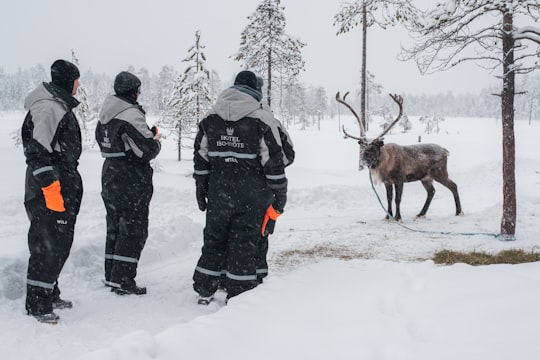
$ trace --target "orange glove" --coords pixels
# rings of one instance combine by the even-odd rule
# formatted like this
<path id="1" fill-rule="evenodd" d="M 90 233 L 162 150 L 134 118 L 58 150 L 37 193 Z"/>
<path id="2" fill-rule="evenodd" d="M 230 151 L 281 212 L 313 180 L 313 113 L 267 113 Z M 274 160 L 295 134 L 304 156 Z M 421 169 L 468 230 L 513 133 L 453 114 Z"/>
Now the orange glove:
<path id="1" fill-rule="evenodd" d="M 275 223 L 277 219 L 281 214 L 274 209 L 272 205 L 270 205 L 267 209 L 263 220 L 262 229 L 261 233 L 263 237 L 273 233 L 274 231 Z"/>
<path id="2" fill-rule="evenodd" d="M 42 191 L 44 195 L 46 206 L 50 210 L 58 212 L 65 212 L 64 201 L 61 192 L 60 182 L 57 180 L 47 186 L 42 188 Z"/>

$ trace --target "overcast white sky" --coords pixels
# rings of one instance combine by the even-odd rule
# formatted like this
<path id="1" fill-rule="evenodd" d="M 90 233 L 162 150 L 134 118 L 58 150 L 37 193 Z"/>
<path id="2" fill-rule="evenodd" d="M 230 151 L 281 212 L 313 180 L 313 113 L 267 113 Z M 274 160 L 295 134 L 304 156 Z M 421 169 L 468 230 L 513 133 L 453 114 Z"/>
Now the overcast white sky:
<path id="1" fill-rule="evenodd" d="M 184 70 L 186 64 L 180 62 L 194 42 L 195 31 L 200 28 L 202 45 L 206 45 L 207 67 L 217 71 L 226 83 L 240 68 L 240 64 L 229 58 L 239 49 L 241 31 L 248 25 L 247 16 L 252 14 L 260 1 L 254 0 L 147 0 L 1 0 L 0 25 L 0 66 L 6 72 L 13 72 L 42 63 L 47 69 L 56 58 L 72 59 L 70 49 L 74 48 L 78 56 L 82 73 L 89 69 L 114 75 L 132 65 L 137 69 L 144 67 L 157 74 L 162 65 L 172 65 L 178 70 Z M 307 42 L 303 55 L 306 65 L 300 79 L 307 84 L 325 87 L 330 94 L 359 88 L 361 57 L 361 31 L 360 27 L 345 35 L 336 36 L 336 29 L 333 25 L 333 17 L 340 9 L 341 0 L 282 0 L 287 21 L 286 33 Z M 443 92 L 452 91 L 456 93 L 476 92 L 492 83 L 498 83 L 493 74 L 488 74 L 485 70 L 470 64 L 440 74 L 421 76 L 413 62 L 402 63 L 396 59 L 402 41 L 408 41 L 403 29 L 381 30 L 373 27 L 368 36 L 368 70 L 375 74 L 377 82 L 384 86 L 386 92 L 399 93 Z"/>

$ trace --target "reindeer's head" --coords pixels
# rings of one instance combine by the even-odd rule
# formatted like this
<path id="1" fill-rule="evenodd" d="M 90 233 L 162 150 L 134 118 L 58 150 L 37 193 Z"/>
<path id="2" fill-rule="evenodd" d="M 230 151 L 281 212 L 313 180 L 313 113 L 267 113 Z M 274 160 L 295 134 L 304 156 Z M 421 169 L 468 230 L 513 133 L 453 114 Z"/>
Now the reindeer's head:
<path id="1" fill-rule="evenodd" d="M 368 143 L 363 150 L 362 155 L 362 162 L 370 169 L 375 169 L 379 165 L 381 154 L 381 149 L 385 142 L 381 139 L 376 138 Z"/>
<path id="2" fill-rule="evenodd" d="M 353 114 L 357 120 L 360 130 L 360 135 L 358 138 L 347 133 L 344 126 L 342 129 L 346 138 L 351 138 L 357 140 L 361 150 L 361 161 L 371 169 L 375 168 L 378 165 L 380 156 L 380 148 L 384 145 L 383 138 L 400 119 L 403 111 L 403 100 L 401 96 L 394 94 L 390 94 L 390 97 L 399 105 L 399 113 L 395 120 L 388 126 L 384 129 L 382 133 L 372 140 L 368 140 L 365 133 L 365 128 L 363 122 L 354 110 L 351 105 L 346 102 L 345 100 L 349 92 L 346 93 L 342 99 L 340 96 L 339 91 L 336 95 L 336 100 L 347 107 Z"/>

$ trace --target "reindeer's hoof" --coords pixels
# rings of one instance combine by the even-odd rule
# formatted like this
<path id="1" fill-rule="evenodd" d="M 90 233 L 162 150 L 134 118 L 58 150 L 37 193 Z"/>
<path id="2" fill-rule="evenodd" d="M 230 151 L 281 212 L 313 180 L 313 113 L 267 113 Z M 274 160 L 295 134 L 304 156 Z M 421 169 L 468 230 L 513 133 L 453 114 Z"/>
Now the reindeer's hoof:
<path id="1" fill-rule="evenodd" d="M 464 212 L 462 211 L 458 213 L 456 213 L 456 216 L 464 216 Z"/>
<path id="2" fill-rule="evenodd" d="M 425 219 L 426 218 L 425 214 L 419 214 L 415 217 L 418 219 Z"/>

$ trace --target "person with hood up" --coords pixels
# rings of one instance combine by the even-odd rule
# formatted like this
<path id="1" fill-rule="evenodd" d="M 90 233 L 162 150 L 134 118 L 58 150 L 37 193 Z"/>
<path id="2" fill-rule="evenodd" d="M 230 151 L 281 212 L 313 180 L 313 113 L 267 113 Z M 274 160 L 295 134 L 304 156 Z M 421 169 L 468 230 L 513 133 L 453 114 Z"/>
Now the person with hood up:
<path id="1" fill-rule="evenodd" d="M 267 259 L 267 255 L 269 247 L 269 235 L 273 232 L 273 228 L 267 226 L 261 234 L 261 239 L 258 246 L 258 251 L 256 257 L 256 265 L 257 279 L 259 284 L 262 283 L 264 278 L 267 277 L 269 272 Z M 281 123 L 278 119 L 274 117 L 273 112 L 266 101 L 262 100 L 261 103 L 262 108 L 272 114 L 277 127 L 281 142 L 282 149 L 284 157 L 283 161 L 286 168 L 294 162 L 295 154 L 294 146 L 291 138 L 285 127 Z M 259 76 L 257 76 L 257 90 L 262 93 L 262 89 L 265 81 Z"/>
<path id="2" fill-rule="evenodd" d="M 105 159 L 102 170 L 102 196 L 106 210 L 107 231 L 105 253 L 105 285 L 111 287 L 111 291 L 119 295 L 131 294 L 140 295 L 146 294 L 146 288 L 137 286 L 135 279 L 137 272 L 137 265 L 148 236 L 149 205 L 153 194 L 153 170 L 149 162 L 156 157 L 161 150 L 160 135 L 156 127 L 149 128 L 146 122 L 145 111 L 137 102 L 140 94 L 141 81 L 133 74 L 123 71 L 116 76 L 114 83 L 115 94 L 107 96 L 103 104 L 95 134 L 102 155 Z"/>
<path id="3" fill-rule="evenodd" d="M 194 146 L 194 174 L 198 206 L 201 211 L 206 211 L 206 222 L 202 252 L 193 275 L 194 289 L 199 295 L 198 304 L 207 304 L 211 302 L 220 282 L 222 273 L 226 275 L 223 284 L 227 292 L 227 300 L 257 286 L 256 258 L 262 233 L 272 229 L 277 218 L 283 211 L 287 200 L 287 180 L 284 169 L 284 159 L 279 132 L 272 114 L 261 108 L 262 93 L 257 90 L 257 77 L 252 71 L 242 71 L 236 76 L 234 85 L 221 93 L 209 114 L 200 123 Z"/>
<path id="4" fill-rule="evenodd" d="M 38 321 L 46 323 L 57 323 L 60 317 L 52 310 L 71 308 L 72 302 L 60 298 L 58 278 L 70 252 L 73 241 L 75 223 L 80 207 L 83 190 L 82 180 L 78 170 L 78 161 L 82 150 L 81 131 L 77 120 L 72 110 L 80 104 L 73 96 L 78 90 L 80 73 L 76 65 L 64 60 L 56 60 L 51 67 L 51 82 L 38 85 L 25 99 L 25 109 L 28 111 L 21 129 L 22 142 L 27 165 L 24 202 L 30 225 L 28 236 L 28 243 L 30 254 L 27 273 L 27 290 L 25 307 L 28 315 L 34 316 Z"/>

